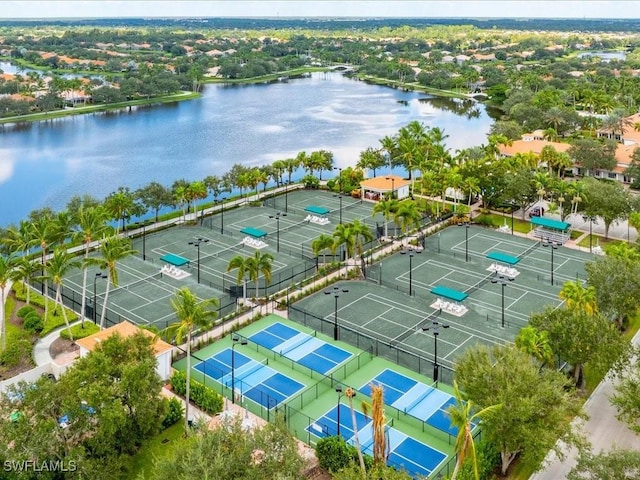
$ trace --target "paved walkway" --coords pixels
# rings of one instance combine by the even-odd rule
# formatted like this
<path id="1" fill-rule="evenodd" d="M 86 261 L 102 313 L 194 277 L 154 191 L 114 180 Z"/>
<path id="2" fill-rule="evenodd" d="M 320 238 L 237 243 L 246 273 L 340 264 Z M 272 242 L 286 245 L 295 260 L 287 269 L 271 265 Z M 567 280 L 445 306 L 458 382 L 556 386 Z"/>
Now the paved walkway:
<path id="1" fill-rule="evenodd" d="M 640 450 L 640 436 L 616 419 L 616 410 L 610 403 L 609 398 L 613 394 L 616 381 L 610 373 L 598 386 L 586 402 L 583 408 L 590 418 L 585 422 L 575 422 L 576 426 L 580 426 L 591 443 L 593 453 L 611 450 L 614 446 L 632 450 Z M 546 467 L 539 472 L 531 476 L 529 480 L 557 480 L 564 479 L 577 461 L 577 452 L 573 449 L 567 452 L 565 447 L 566 456 L 564 460 L 559 460 L 554 452 L 550 452 L 545 461 Z M 640 332 L 638 332 L 632 340 L 635 346 L 640 345 Z"/>

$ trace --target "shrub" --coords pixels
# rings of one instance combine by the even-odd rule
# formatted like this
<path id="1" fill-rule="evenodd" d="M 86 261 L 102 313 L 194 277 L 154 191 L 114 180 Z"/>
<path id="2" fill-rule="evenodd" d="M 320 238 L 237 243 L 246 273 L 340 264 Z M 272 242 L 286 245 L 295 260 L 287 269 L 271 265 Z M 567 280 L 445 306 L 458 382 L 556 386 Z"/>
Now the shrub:
<path id="1" fill-rule="evenodd" d="M 324 469 L 330 472 L 337 472 L 348 466 L 351 460 L 351 455 L 349 451 L 349 446 L 342 437 L 334 436 L 321 438 L 316 445 L 316 454 L 320 466 Z"/>
<path id="2" fill-rule="evenodd" d="M 24 330 L 32 334 L 38 333 L 43 330 L 44 325 L 41 317 L 35 311 L 31 311 L 24 319 Z"/>
<path id="3" fill-rule="evenodd" d="M 174 397 L 167 400 L 168 405 L 167 414 L 162 423 L 163 428 L 167 428 L 181 420 L 183 418 L 184 410 L 183 406 L 181 401 Z"/>
<path id="4" fill-rule="evenodd" d="M 211 414 L 216 414 L 222 411 L 223 405 L 223 401 L 222 396 L 210 388 L 195 380 L 191 379 L 190 384 L 190 400 L 196 405 L 204 411 Z M 185 396 L 186 392 L 186 374 L 182 372 L 176 372 L 171 378 L 170 382 L 173 390 L 176 395 Z"/>
<path id="5" fill-rule="evenodd" d="M 7 342 L 7 346 L 0 354 L 0 364 L 9 367 L 11 367 L 19 364 L 20 360 L 24 357 L 29 357 L 31 350 L 31 343 L 29 340 L 22 338 L 17 338 Z"/>
<path id="6" fill-rule="evenodd" d="M 71 327 L 71 333 L 74 340 L 86 337 L 93 334 L 98 332 L 100 330 L 99 326 L 89 322 L 84 322 L 84 329 L 81 324 L 75 325 Z M 66 327 L 60 331 L 60 337 L 66 340 L 69 340 L 69 331 Z"/>
<path id="7" fill-rule="evenodd" d="M 495 227 L 492 217 L 482 215 L 475 218 L 474 221 L 475 224 L 487 227 Z"/>
<path id="8" fill-rule="evenodd" d="M 20 308 L 17 312 L 17 316 L 20 318 L 25 318 L 29 313 L 34 312 L 35 312 L 35 308 L 33 306 L 29 305 L 24 305 L 24 306 Z"/>
<path id="9" fill-rule="evenodd" d="M 316 189 L 318 188 L 320 183 L 318 178 L 312 175 L 306 175 L 302 180 L 303 183 L 306 189 Z"/>

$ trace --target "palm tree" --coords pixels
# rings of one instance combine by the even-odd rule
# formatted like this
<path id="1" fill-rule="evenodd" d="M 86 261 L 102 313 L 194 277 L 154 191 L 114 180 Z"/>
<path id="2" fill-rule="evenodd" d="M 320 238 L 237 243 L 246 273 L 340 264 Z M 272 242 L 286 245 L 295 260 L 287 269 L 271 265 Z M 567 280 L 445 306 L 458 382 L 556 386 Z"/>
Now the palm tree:
<path id="1" fill-rule="evenodd" d="M 351 414 L 354 434 L 354 438 L 356 445 L 357 452 L 361 470 L 362 479 L 366 480 L 366 467 L 365 465 L 358 434 L 358 427 L 354 408 L 353 407 L 353 397 L 355 397 L 356 393 L 354 389 L 349 386 L 345 391 L 345 396 L 347 397 Z"/>
<path id="2" fill-rule="evenodd" d="M 355 235 L 352 230 L 350 223 L 346 223 L 342 224 L 338 224 L 335 229 L 333 234 L 334 244 L 334 252 L 339 246 L 344 245 L 345 250 L 346 254 L 346 258 L 350 258 L 354 255 L 355 245 L 356 240 Z"/>
<path id="3" fill-rule="evenodd" d="M 103 236 L 107 229 L 106 220 L 107 216 L 105 211 L 101 206 L 86 208 L 82 205 L 77 213 L 76 217 L 78 228 L 73 235 L 74 240 L 79 241 L 84 245 L 84 256 L 82 288 L 81 313 L 81 327 L 84 328 L 86 299 L 87 277 L 88 266 L 86 261 L 89 257 L 90 249 L 92 242 Z"/>
<path id="4" fill-rule="evenodd" d="M 363 252 L 363 243 L 372 241 L 374 237 L 370 230 L 368 226 L 359 220 L 354 220 L 350 225 L 350 229 L 352 233 L 355 237 L 355 241 L 354 248 L 356 254 L 362 258 Z"/>
<path id="5" fill-rule="evenodd" d="M 373 383 L 371 386 L 371 394 L 372 402 L 371 406 L 373 437 L 373 452 L 374 462 L 385 465 L 388 454 L 388 449 L 385 426 L 386 422 L 384 406 L 383 386 Z"/>
<path id="6" fill-rule="evenodd" d="M 379 213 L 381 213 L 385 219 L 385 237 L 389 238 L 388 237 L 388 223 L 392 216 L 396 213 L 398 206 L 398 201 L 392 198 L 390 199 L 383 199 L 377 202 L 374 206 L 372 212 L 372 217 Z"/>
<path id="7" fill-rule="evenodd" d="M 451 425 L 458 429 L 454 449 L 457 455 L 456 464 L 450 480 L 455 480 L 465 459 L 470 456 L 473 466 L 475 478 L 479 479 L 478 465 L 473 436 L 473 426 L 475 422 L 492 413 L 502 407 L 499 405 L 492 405 L 474 413 L 472 413 L 474 409 L 471 400 L 464 401 L 455 379 L 453 385 L 456 402 L 446 410 L 450 417 L 450 421 Z"/>
<path id="8" fill-rule="evenodd" d="M 529 325 L 522 328 L 515 339 L 515 343 L 516 347 L 529 354 L 541 362 L 541 366 L 549 365 L 553 365 L 553 352 L 549 343 L 547 331 L 541 331 L 534 327 Z"/>
<path id="9" fill-rule="evenodd" d="M 418 205 L 415 201 L 409 200 L 405 200 L 400 203 L 394 217 L 395 222 L 400 225 L 402 233 L 405 234 L 412 226 L 416 228 L 420 227 L 420 222 L 422 218 L 422 215 L 419 210 Z"/>
<path id="10" fill-rule="evenodd" d="M 330 250 L 334 254 L 334 241 L 333 237 L 323 234 L 318 237 L 312 241 L 311 245 L 314 255 L 319 256 L 320 252 L 323 252 L 323 264 L 326 263 L 326 250 Z"/>
<path id="11" fill-rule="evenodd" d="M 245 261 L 250 280 L 254 281 L 256 286 L 256 298 L 259 298 L 259 283 L 258 281 L 261 273 L 265 279 L 265 297 L 266 295 L 267 287 L 271 280 L 271 275 L 274 258 L 272 254 L 268 253 L 262 253 L 257 249 L 252 257 L 248 257 Z"/>
<path id="12" fill-rule="evenodd" d="M 26 305 L 30 304 L 31 281 L 40 269 L 40 265 L 36 262 L 31 260 L 27 257 L 21 257 L 17 262 L 15 273 L 15 279 L 21 281 L 26 291 Z"/>
<path id="13" fill-rule="evenodd" d="M 249 266 L 247 262 L 248 257 L 244 257 L 241 255 L 237 255 L 230 260 L 227 269 L 227 273 L 237 268 L 237 284 L 243 286 L 243 298 L 246 298 L 247 294 L 246 291 L 246 280 L 245 276 L 249 271 Z"/>
<path id="14" fill-rule="evenodd" d="M 185 286 L 175 293 L 175 295 L 171 300 L 171 305 L 176 314 L 177 322 L 171 325 L 163 332 L 165 337 L 175 341 L 176 343 L 181 344 L 186 336 L 187 354 L 186 382 L 185 429 L 185 436 L 188 435 L 188 429 L 190 398 L 191 358 L 191 338 L 195 329 L 207 329 L 215 318 L 217 314 L 215 310 L 209 308 L 218 306 L 218 300 L 215 298 L 199 301 L 195 295 Z"/>
<path id="15" fill-rule="evenodd" d="M 45 319 L 48 312 L 48 283 L 45 277 L 44 273 L 46 258 L 50 247 L 58 236 L 57 225 L 49 214 L 40 217 L 34 222 L 31 225 L 30 233 L 31 245 L 39 247 L 41 252 L 41 267 L 43 287 L 42 292 L 44 298 L 45 308 Z"/>
<path id="16" fill-rule="evenodd" d="M 5 257 L 4 255 L 0 255 L 0 306 L 1 310 L 0 315 L 0 335 L 2 339 L 2 350 L 6 349 L 6 337 L 5 314 L 5 310 L 6 296 L 5 291 L 11 280 L 15 279 L 16 257 L 11 256 Z"/>
<path id="17" fill-rule="evenodd" d="M 117 263 L 127 257 L 137 252 L 131 248 L 130 243 L 127 239 L 115 236 L 104 238 L 100 247 L 101 257 L 97 258 L 90 258 L 86 260 L 89 265 L 96 265 L 102 270 L 107 270 L 107 280 L 104 301 L 102 307 L 100 322 L 100 328 L 103 329 L 104 325 L 109 292 L 112 285 L 117 287 L 119 283 L 118 278 Z"/>
<path id="18" fill-rule="evenodd" d="M 187 189 L 189 200 L 193 201 L 194 207 L 194 218 L 196 222 L 198 218 L 197 202 L 206 198 L 208 193 L 207 187 L 204 181 L 195 181 L 190 183 Z"/>
<path id="19" fill-rule="evenodd" d="M 584 287 L 580 281 L 566 281 L 563 285 L 558 295 L 560 299 L 565 301 L 567 308 L 589 316 L 594 315 L 597 311 L 597 302 L 596 291 L 593 286 Z"/>
<path id="20" fill-rule="evenodd" d="M 54 313 L 60 307 L 69 335 L 70 340 L 73 341 L 72 333 L 70 327 L 66 310 L 62 302 L 62 295 L 61 295 L 64 278 L 71 269 L 80 267 L 80 262 L 63 247 L 59 247 L 54 250 L 52 257 L 47 261 L 47 280 L 51 280 L 56 288 Z"/>

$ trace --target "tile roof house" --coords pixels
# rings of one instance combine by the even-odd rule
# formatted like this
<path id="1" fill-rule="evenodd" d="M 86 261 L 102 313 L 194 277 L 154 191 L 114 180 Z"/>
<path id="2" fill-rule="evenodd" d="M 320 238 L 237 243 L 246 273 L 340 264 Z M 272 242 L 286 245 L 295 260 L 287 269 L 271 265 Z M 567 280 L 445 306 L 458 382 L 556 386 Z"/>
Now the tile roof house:
<path id="1" fill-rule="evenodd" d="M 378 201 L 385 193 L 394 192 L 394 197 L 400 200 L 409 196 L 409 187 L 411 182 L 400 176 L 394 175 L 387 175 L 385 176 L 379 176 L 361 181 L 360 183 L 361 191 L 361 198 L 365 200 L 374 201 Z"/>
<path id="2" fill-rule="evenodd" d="M 157 361 L 156 371 L 163 381 L 169 380 L 171 373 L 171 363 L 173 346 L 157 337 L 156 335 L 148 330 L 140 328 L 127 320 L 89 336 L 75 341 L 80 347 L 80 356 L 84 357 L 90 352 L 94 350 L 99 343 L 114 335 L 120 335 L 123 339 L 132 336 L 140 332 L 145 335 L 153 339 L 152 345 Z"/>

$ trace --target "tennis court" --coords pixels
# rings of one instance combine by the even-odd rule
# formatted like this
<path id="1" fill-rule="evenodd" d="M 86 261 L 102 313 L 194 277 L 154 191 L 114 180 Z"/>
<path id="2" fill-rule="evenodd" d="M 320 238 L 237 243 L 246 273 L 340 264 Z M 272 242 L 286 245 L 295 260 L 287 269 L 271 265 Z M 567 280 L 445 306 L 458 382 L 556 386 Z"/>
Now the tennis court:
<path id="1" fill-rule="evenodd" d="M 232 296 L 242 296 L 244 292 L 238 285 L 237 271 L 227 272 L 230 260 L 238 256 L 245 258 L 253 255 L 258 251 L 271 254 L 275 257 L 272 263 L 271 281 L 268 285 L 263 276 L 259 276 L 257 293 L 255 282 L 247 281 L 247 296 L 265 296 L 265 289 L 271 294 L 286 287 L 293 282 L 302 280 L 315 271 L 315 259 L 301 257 L 299 244 L 296 252 L 283 250 L 277 253 L 276 235 L 270 236 L 257 221 L 266 221 L 258 214 L 255 225 L 251 221 L 254 217 L 248 216 L 238 224 L 234 234 L 231 230 L 235 224 L 232 218 L 226 220 L 225 234 L 200 226 L 180 226 L 146 235 L 146 260 L 160 267 L 165 263 L 161 258 L 180 258 L 188 261 L 180 269 L 189 273 L 192 281 L 198 284 L 198 276 L 201 283 L 219 291 L 227 293 Z M 257 235 L 258 230 L 265 233 L 260 240 L 267 243 L 267 247 L 257 249 L 245 244 L 243 240 L 249 234 L 241 234 L 239 230 L 248 228 Z M 265 211 L 264 216 L 269 220 L 265 209 L 261 207 L 246 207 L 237 210 L 255 214 L 258 211 Z M 139 249 L 141 239 L 137 239 L 136 244 Z M 229 212 L 224 216 L 232 216 Z"/>
<path id="2" fill-rule="evenodd" d="M 447 458 L 446 454 L 426 444 L 415 439 L 392 427 L 387 426 L 386 430 L 388 441 L 389 454 L 387 463 L 399 470 L 404 470 L 412 476 L 427 476 L 439 468 Z M 335 436 L 339 433 L 349 443 L 355 446 L 355 436 L 350 407 L 341 403 L 333 407 L 315 422 L 308 427 L 308 431 L 318 439 L 328 436 Z M 358 437 L 363 453 L 373 456 L 373 449 L 372 420 L 359 411 L 354 410 L 358 432 Z"/>
<path id="3" fill-rule="evenodd" d="M 435 428 L 455 437 L 458 431 L 457 427 L 452 425 L 447 410 L 450 406 L 456 404 L 456 400 L 452 395 L 409 377 L 392 369 L 385 369 L 358 389 L 365 394 L 371 397 L 371 384 L 383 386 L 384 402 L 395 408 L 420 419 Z M 472 424 L 472 430 L 477 425 Z"/>
<path id="4" fill-rule="evenodd" d="M 429 306 L 437 298 L 429 293 L 430 299 L 416 296 L 411 297 L 400 291 L 364 281 L 338 282 L 338 287 L 348 289 L 348 293 L 342 293 L 338 299 L 337 318 L 339 339 L 380 356 L 396 361 L 405 355 L 397 350 L 407 351 L 413 358 L 412 368 L 431 376 L 431 364 L 420 364 L 419 357 L 434 359 L 434 339 L 431 331 L 422 331 L 423 327 L 432 328 L 434 321 L 450 326 L 441 332 L 438 339 L 438 363 L 451 368 L 457 356 L 473 344 L 500 345 L 513 340 L 520 327 L 502 328 L 499 321 L 492 321 L 484 316 L 469 312 L 461 318 Z M 335 299 L 322 291 L 302 299 L 289 307 L 289 318 L 328 335 L 332 335 L 336 316 Z"/>
<path id="5" fill-rule="evenodd" d="M 235 396 L 245 396 L 264 407 L 274 408 L 303 389 L 305 385 L 284 375 L 268 366 L 268 362 L 264 363 L 252 359 L 239 352 L 233 352 L 230 347 L 220 352 L 195 365 L 194 368 L 228 388 L 235 389 Z M 235 370 L 232 377 L 232 364 Z"/>
<path id="6" fill-rule="evenodd" d="M 351 357 L 351 353 L 306 333 L 277 322 L 250 336 L 250 340 L 262 346 L 270 349 L 319 373 L 326 374 Z"/>

